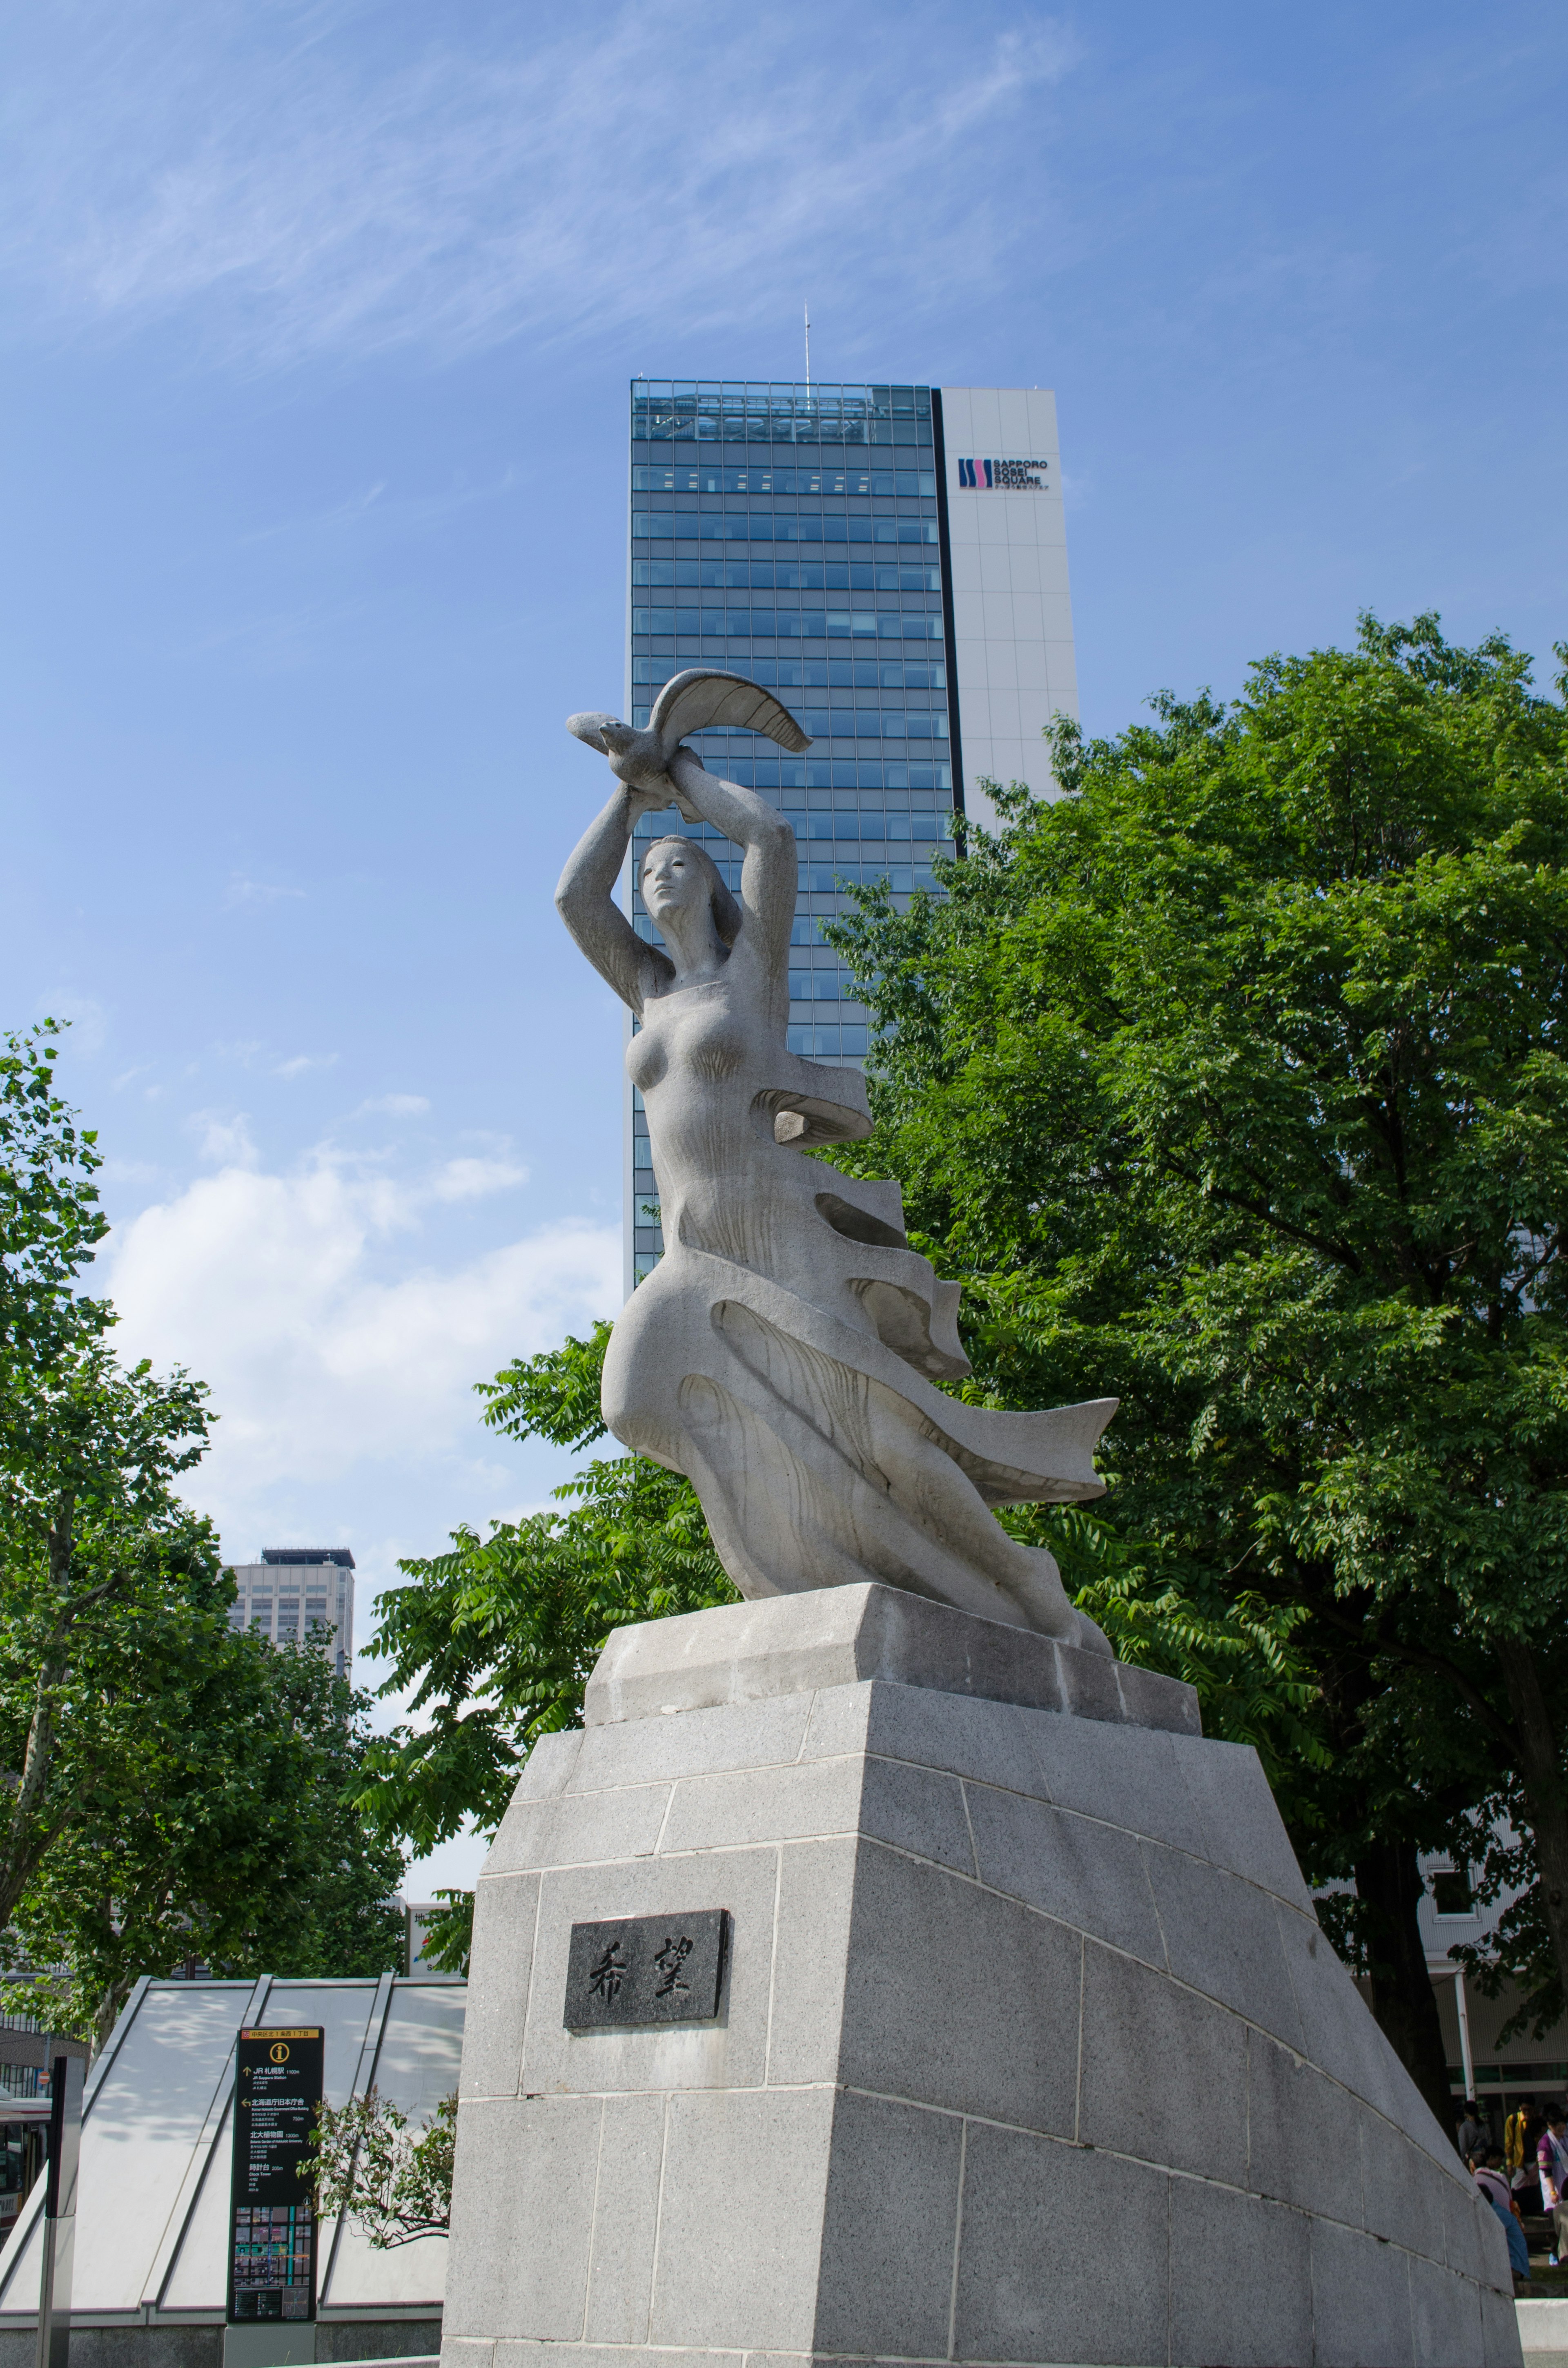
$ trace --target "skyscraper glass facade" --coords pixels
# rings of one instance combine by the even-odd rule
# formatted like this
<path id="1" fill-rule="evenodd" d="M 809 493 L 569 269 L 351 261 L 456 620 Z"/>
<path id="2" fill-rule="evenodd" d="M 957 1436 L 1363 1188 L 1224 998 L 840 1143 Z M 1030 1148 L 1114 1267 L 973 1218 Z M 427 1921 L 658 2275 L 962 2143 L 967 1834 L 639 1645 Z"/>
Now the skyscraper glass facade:
<path id="1" fill-rule="evenodd" d="M 659 687 L 683 668 L 710 663 L 776 689 L 814 743 L 797 757 L 750 734 L 702 733 L 694 742 L 710 768 L 759 790 L 791 819 L 799 843 L 801 885 L 790 979 L 789 1047 L 823 1061 L 858 1063 L 867 1050 L 867 1016 L 819 928 L 843 906 L 846 886 L 886 878 L 901 895 L 929 883 L 961 776 L 949 690 L 953 635 L 940 393 L 925 386 L 634 380 L 631 398 L 631 537 L 628 710 L 643 725 Z M 634 1092 L 629 1118 L 631 1280 L 646 1272 L 662 1249 L 644 1113 Z M 739 855 L 709 826 L 673 823 L 671 812 L 643 819 L 632 848 L 630 911 L 640 935 L 655 938 L 636 884 L 645 847 L 674 825 L 704 842 L 732 886 L 738 886 Z"/>

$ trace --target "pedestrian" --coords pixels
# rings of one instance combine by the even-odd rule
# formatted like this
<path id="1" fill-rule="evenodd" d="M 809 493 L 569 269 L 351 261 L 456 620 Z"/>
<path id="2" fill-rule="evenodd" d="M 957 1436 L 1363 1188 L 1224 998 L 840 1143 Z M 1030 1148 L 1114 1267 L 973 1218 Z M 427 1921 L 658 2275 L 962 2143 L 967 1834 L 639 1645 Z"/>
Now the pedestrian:
<path id="1" fill-rule="evenodd" d="M 1471 2163 L 1491 2143 L 1490 2128 L 1481 2120 L 1475 2099 L 1467 2099 L 1458 2132 L 1459 2151 L 1467 2163 Z"/>
<path id="2" fill-rule="evenodd" d="M 1533 2102 L 1520 2109 L 1525 2123 L 1519 2137 L 1520 2164 L 1509 2178 L 1516 2206 L 1524 2216 L 1540 2211 L 1537 2150 L 1540 2135 L 1546 2125 Z"/>
<path id="3" fill-rule="evenodd" d="M 1506 2117 L 1504 2134 L 1505 2167 L 1512 2185 L 1518 2185 L 1515 2175 L 1522 2170 L 1525 2165 L 1525 2135 L 1528 2116 L 1528 2109 L 1521 2104 Z"/>
<path id="4" fill-rule="evenodd" d="M 1538 2144 L 1538 2162 L 1543 2210 L 1552 2224 L 1552 2248 L 1548 2260 L 1553 2267 L 1568 2257 L 1568 2115 L 1562 2105 L 1554 2102 L 1546 2109 L 1546 2128 Z"/>
<path id="5" fill-rule="evenodd" d="M 1475 2182 L 1504 2226 L 1516 2294 L 1529 2281 L 1528 2250 L 1521 2222 L 1513 2203 L 1512 2192 L 1506 2173 L 1503 2151 L 1493 2146 L 1483 2149 L 1473 2172 Z"/>

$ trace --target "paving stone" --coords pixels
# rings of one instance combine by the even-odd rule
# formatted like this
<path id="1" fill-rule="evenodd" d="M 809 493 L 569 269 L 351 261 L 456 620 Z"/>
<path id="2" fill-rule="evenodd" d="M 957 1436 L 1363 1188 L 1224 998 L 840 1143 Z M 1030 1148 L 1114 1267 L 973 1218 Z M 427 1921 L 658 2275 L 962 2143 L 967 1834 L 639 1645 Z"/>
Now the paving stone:
<path id="1" fill-rule="evenodd" d="M 493 1875 L 566 1865 L 607 1863 L 653 1851 L 669 1805 L 670 1785 L 653 1784 L 600 1792 L 584 1796 L 559 1795 L 511 1804 L 483 1870 Z"/>
<path id="2" fill-rule="evenodd" d="M 1027 1730 L 1037 1773 L 1030 1788 L 1056 1804 L 1118 1827 L 1202 1855 L 1208 1836 L 1176 1767 L 1176 1739 L 1141 1728 L 1112 1728 L 1085 1720 L 1036 1715 Z"/>
<path id="3" fill-rule="evenodd" d="M 1495 2292 L 1483 2286 L 1479 2294 L 1482 2319 L 1485 2368 L 1521 2368 L 1520 2317 L 1511 2294 Z M 1538 2353 L 1532 2355 L 1541 2368 L 1557 2368 L 1557 2362 Z"/>
<path id="4" fill-rule="evenodd" d="M 1036 1723 L 1050 1713 L 878 1679 L 869 1690 L 864 1747 L 869 1753 L 979 1779 L 1043 1797 L 1034 1744 Z"/>
<path id="5" fill-rule="evenodd" d="M 571 1730 L 542 1736 L 534 1744 L 524 1764 L 506 1815 L 517 1805 L 560 1794 L 568 1785 L 584 1741 L 581 1730 Z M 505 1817 L 497 1838 L 507 1829 Z"/>
<path id="6" fill-rule="evenodd" d="M 881 1687 L 873 1682 L 858 1682 L 821 1689 L 811 1696 L 807 1726 L 799 1755 L 802 1760 L 835 1757 L 849 1751 L 863 1752 L 867 1748 L 867 1736 L 873 1702 Z"/>
<path id="7" fill-rule="evenodd" d="M 1374 2112 L 1363 2107 L 1360 2115 L 1365 2226 L 1370 2233 L 1389 2238 L 1412 2252 L 1446 2264 L 1445 2190 L 1436 2168 L 1419 2149 L 1413 2154 L 1408 2137 Z"/>

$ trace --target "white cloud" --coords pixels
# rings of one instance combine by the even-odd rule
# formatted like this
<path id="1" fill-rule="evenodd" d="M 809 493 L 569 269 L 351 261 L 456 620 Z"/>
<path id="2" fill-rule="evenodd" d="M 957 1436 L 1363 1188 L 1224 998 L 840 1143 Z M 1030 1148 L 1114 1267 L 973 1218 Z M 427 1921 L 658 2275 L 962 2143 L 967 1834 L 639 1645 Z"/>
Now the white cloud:
<path id="1" fill-rule="evenodd" d="M 421 1095 L 390 1093 L 362 1101 L 351 1114 L 352 1119 L 373 1114 L 398 1116 L 415 1116 L 426 1114 L 431 1109 L 428 1099 Z"/>
<path id="2" fill-rule="evenodd" d="M 312 1070 L 331 1067 L 336 1064 L 338 1054 L 331 1054 L 314 1056 L 301 1054 L 293 1056 L 275 1064 L 273 1074 L 289 1082 Z"/>
<path id="3" fill-rule="evenodd" d="M 210 1384 L 220 1420 L 212 1451 L 189 1485 L 192 1497 L 238 1540 L 259 1535 L 271 1507 L 311 1500 L 321 1485 L 427 1463 L 449 1466 L 460 1458 L 464 1486 L 446 1487 L 433 1540 L 458 1518 L 483 1510 L 465 1501 L 484 1441 L 472 1384 L 512 1358 L 551 1346 L 619 1304 L 619 1229 L 574 1222 L 546 1226 L 457 1264 L 419 1263 L 411 1254 L 426 1215 L 458 1192 L 501 1190 L 523 1173 L 502 1163 L 456 1162 L 416 1184 L 355 1171 L 321 1155 L 289 1176 L 233 1163 L 143 1212 L 110 1239 L 102 1277 L 119 1312 L 121 1353 L 184 1365 Z M 498 1474 L 484 1494 L 501 1495 Z"/>
<path id="4" fill-rule="evenodd" d="M 214 1111 L 194 1112 L 186 1124 L 199 1137 L 199 1156 L 206 1161 L 250 1169 L 257 1164 L 259 1156 L 251 1135 L 247 1118 L 244 1113 L 226 1119 Z"/>
<path id="5" fill-rule="evenodd" d="M 506 1160 L 471 1157 L 450 1160 L 437 1172 L 429 1188 L 436 1201 L 458 1203 L 525 1184 L 528 1179 L 528 1169 Z"/>
<path id="6" fill-rule="evenodd" d="M 987 275 L 1005 285 L 1012 246 L 1043 247 L 1040 192 L 1022 211 L 989 168 L 999 127 L 1074 63 L 1073 39 L 1051 19 L 954 45 L 875 17 L 862 28 L 821 6 L 762 15 L 751 8 L 582 6 L 557 39 L 540 12 L 437 12 L 414 39 L 371 43 L 358 7 L 326 5 L 192 10 L 185 0 L 72 14 L 73 38 L 37 36 L 28 70 L 13 65 L 4 251 L 40 304 L 129 324 L 198 306 L 217 341 L 251 362 L 415 344 L 444 355 L 483 349 L 517 335 L 576 336 L 778 318 L 783 301 L 863 312 L 868 279 L 898 285 L 905 310 Z"/>

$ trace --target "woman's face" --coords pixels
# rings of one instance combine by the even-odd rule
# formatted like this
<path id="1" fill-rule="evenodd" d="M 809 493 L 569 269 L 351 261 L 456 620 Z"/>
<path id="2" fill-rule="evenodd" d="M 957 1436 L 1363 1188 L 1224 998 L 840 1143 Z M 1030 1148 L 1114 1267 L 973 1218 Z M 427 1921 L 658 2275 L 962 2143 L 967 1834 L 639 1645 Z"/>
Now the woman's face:
<path id="1" fill-rule="evenodd" d="M 645 860 L 642 872 L 642 894 L 648 911 L 654 919 L 700 906 L 710 900 L 710 887 L 703 867 L 680 840 L 668 840 L 655 845 Z"/>

